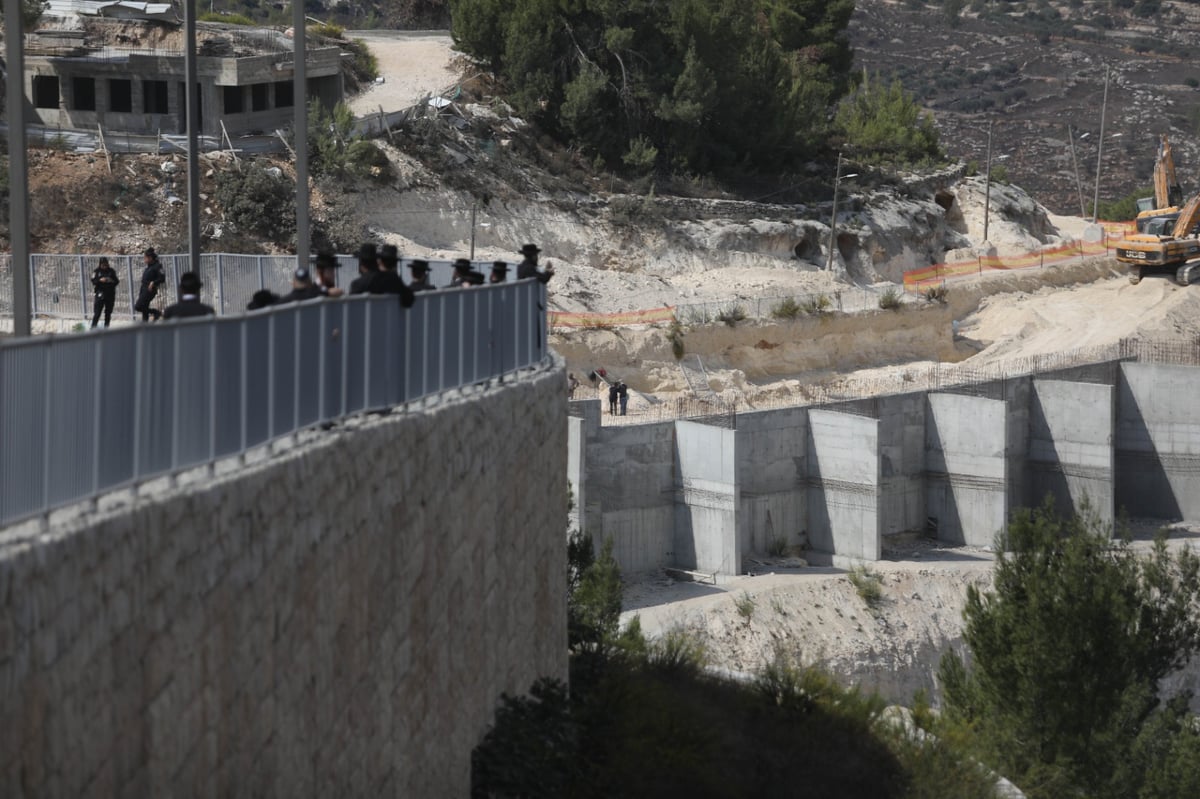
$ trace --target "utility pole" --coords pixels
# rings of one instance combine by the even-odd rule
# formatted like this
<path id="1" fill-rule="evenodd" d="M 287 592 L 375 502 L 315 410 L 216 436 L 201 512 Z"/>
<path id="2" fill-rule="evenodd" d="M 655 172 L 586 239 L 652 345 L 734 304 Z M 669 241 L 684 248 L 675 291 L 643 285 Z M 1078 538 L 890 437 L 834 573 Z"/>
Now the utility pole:
<path id="1" fill-rule="evenodd" d="M 473 201 L 471 209 L 470 225 L 471 229 L 470 238 L 470 252 L 469 259 L 474 262 L 475 252 L 476 224 L 476 218 L 478 203 L 477 201 Z"/>
<path id="2" fill-rule="evenodd" d="M 842 161 L 843 161 L 841 152 L 839 151 L 837 159 L 831 219 L 829 248 L 826 271 L 832 271 L 834 256 L 834 249 L 836 245 L 836 232 L 837 210 L 838 192 L 841 179 L 846 179 L 857 177 L 857 173 L 853 173 L 845 176 L 841 175 Z"/>
<path id="3" fill-rule="evenodd" d="M 992 149 L 992 132 L 993 120 L 989 120 L 987 136 L 986 172 L 985 181 L 985 215 L 983 233 L 983 239 L 985 243 L 989 240 L 990 198 L 991 169 Z"/>
<path id="4" fill-rule="evenodd" d="M 304 3 L 299 0 L 292 0 L 293 19 L 294 69 L 293 85 L 295 153 L 296 161 L 296 191 L 297 267 L 308 269 L 311 244 L 309 218 L 310 200 L 308 176 L 308 144 L 307 127 L 308 121 L 307 104 L 308 100 L 306 66 L 306 21 L 304 11 Z"/>
<path id="5" fill-rule="evenodd" d="M 1091 222 L 1095 224 L 1097 220 L 1099 192 L 1101 173 L 1103 146 L 1105 131 L 1107 100 L 1109 87 L 1110 67 L 1106 66 L 1104 90 L 1099 135 L 1093 210 Z"/>
<path id="6" fill-rule="evenodd" d="M 28 168 L 25 120 L 25 102 L 23 44 L 24 27 L 21 0 L 3 0 L 5 23 L 7 109 L 9 162 L 9 228 L 11 248 L 14 336 L 25 337 L 31 335 L 31 297 L 29 220 Z"/>
<path id="7" fill-rule="evenodd" d="M 188 144 L 187 151 L 188 241 L 189 269 L 200 275 L 200 174 L 198 161 L 199 141 L 199 103 L 196 37 L 196 0 L 184 0 L 185 41 L 185 96 L 186 110 L 185 114 Z"/>

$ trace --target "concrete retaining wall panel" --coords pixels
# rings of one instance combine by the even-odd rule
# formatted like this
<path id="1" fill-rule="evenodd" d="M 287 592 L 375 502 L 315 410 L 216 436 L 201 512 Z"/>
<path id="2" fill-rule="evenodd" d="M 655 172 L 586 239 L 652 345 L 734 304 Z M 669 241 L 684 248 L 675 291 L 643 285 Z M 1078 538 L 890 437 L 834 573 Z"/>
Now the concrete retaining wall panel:
<path id="1" fill-rule="evenodd" d="M 807 408 L 790 409 L 743 414 L 738 417 L 737 438 L 737 479 L 740 489 L 739 521 L 742 525 L 742 554 L 767 552 L 779 543 L 789 546 L 801 544 L 807 524 L 806 500 L 807 450 Z"/>
<path id="2" fill-rule="evenodd" d="M 538 676 L 566 677 L 565 571 L 566 419 L 561 368 L 415 413 L 400 413 L 303 434 L 304 442 L 250 466 L 172 488 L 159 484 L 122 505 L 115 496 L 98 512 L 63 513 L 49 532 L 15 527 L 0 536 L 0 781 L 6 796 L 330 795 L 463 796 L 469 794 L 469 759 L 503 692 L 524 693 Z"/>
<path id="3" fill-rule="evenodd" d="M 1196 398 L 1200 393 L 1200 368 L 1155 364 L 1122 363 L 1117 395 L 1116 452 L 1117 506 L 1131 515 L 1165 519 L 1196 518 L 1200 515 L 1200 416 L 1196 411 Z"/>
<path id="4" fill-rule="evenodd" d="M 989 546 L 1007 522 L 1008 507 L 1007 462 L 1007 406 L 1005 402 L 977 397 L 948 394 L 929 394 L 926 429 L 927 513 L 936 528 L 939 541 L 977 546 Z"/>
<path id="5" fill-rule="evenodd" d="M 882 398 L 879 405 L 880 497 L 880 528 L 883 535 L 923 529 L 925 524 L 924 446 L 925 434 L 925 397 L 923 392 Z"/>
<path id="6" fill-rule="evenodd" d="M 675 423 L 677 476 L 674 550 L 676 564 L 683 568 L 737 575 L 741 570 L 741 546 L 737 515 L 739 492 L 737 481 L 736 431 L 693 422 L 680 421 Z"/>
<path id="7" fill-rule="evenodd" d="M 1114 517 L 1114 389 L 1107 385 L 1038 379 L 1033 381 L 1033 394 L 1030 410 L 1028 466 L 1029 489 L 1024 504 L 1037 507 L 1048 493 L 1061 513 L 1069 513 L 1081 507 L 1086 502 L 1105 524 L 1111 525 Z"/>
<path id="8" fill-rule="evenodd" d="M 853 558 L 878 559 L 881 551 L 878 493 L 880 484 L 879 425 L 878 420 L 829 411 L 813 409 L 809 413 L 808 462 L 809 468 L 809 486 L 808 499 L 810 544 L 815 550 Z"/>

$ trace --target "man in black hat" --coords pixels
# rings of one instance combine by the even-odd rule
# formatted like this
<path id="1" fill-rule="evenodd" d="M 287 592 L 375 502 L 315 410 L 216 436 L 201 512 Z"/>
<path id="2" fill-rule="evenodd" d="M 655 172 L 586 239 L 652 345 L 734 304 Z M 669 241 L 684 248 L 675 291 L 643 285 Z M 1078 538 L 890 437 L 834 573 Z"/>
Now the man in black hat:
<path id="1" fill-rule="evenodd" d="M 336 270 L 340 268 L 340 264 L 332 252 L 323 251 L 318 253 L 315 259 L 315 266 L 317 274 L 317 284 L 322 296 L 333 298 L 342 296 L 345 292 L 336 285 Z"/>
<path id="2" fill-rule="evenodd" d="M 166 281 L 166 274 L 153 248 L 149 248 L 144 251 L 144 259 L 145 267 L 141 279 L 139 294 L 134 307 L 135 311 L 141 313 L 143 322 L 149 321 L 151 315 L 156 321 L 162 317 L 161 311 L 151 307 L 152 301 L 156 298 L 159 288 Z"/>
<path id="3" fill-rule="evenodd" d="M 199 295 L 202 283 L 199 277 L 195 272 L 185 272 L 180 278 L 179 287 L 179 302 L 167 307 L 163 313 L 163 320 L 191 317 L 210 316 L 215 315 L 214 308 L 201 302 Z"/>
<path id="4" fill-rule="evenodd" d="M 412 278 L 409 285 L 410 289 L 414 292 L 418 292 L 436 290 L 436 288 L 429 280 L 429 263 L 425 260 L 415 259 L 409 262 L 409 267 L 412 272 Z"/>
<path id="5" fill-rule="evenodd" d="M 383 246 L 378 257 L 379 270 L 370 284 L 369 293 L 374 294 L 392 294 L 399 295 L 401 306 L 406 308 L 411 306 L 414 301 L 414 295 L 412 291 L 403 281 L 398 272 L 399 254 L 396 245 L 387 244 Z"/>
<path id="6" fill-rule="evenodd" d="M 485 282 L 485 276 L 480 272 L 472 269 L 472 265 L 469 259 L 464 258 L 460 258 L 455 260 L 453 265 L 455 274 L 451 281 L 451 287 L 467 287 L 481 285 Z"/>
<path id="7" fill-rule="evenodd" d="M 505 282 L 508 269 L 508 263 L 504 261 L 494 261 L 489 279 L 489 283 L 500 283 Z"/>
<path id="8" fill-rule="evenodd" d="M 378 270 L 378 257 L 375 245 L 371 243 L 364 243 L 357 253 L 359 277 L 352 281 L 350 288 L 350 295 L 369 293 L 371 285 Z"/>
<path id="9" fill-rule="evenodd" d="M 517 274 L 518 281 L 530 278 L 536 278 L 543 284 L 548 283 L 554 274 L 553 266 L 548 263 L 545 270 L 539 271 L 538 266 L 538 256 L 541 250 L 535 244 L 525 244 L 520 251 L 524 258 L 518 267 Z"/>
<path id="10" fill-rule="evenodd" d="M 267 289 L 261 289 L 253 294 L 252 299 L 247 306 L 247 310 L 255 310 L 271 306 L 277 304 L 281 298 L 277 294 Z"/>
<path id="11" fill-rule="evenodd" d="M 322 297 L 319 286 L 314 285 L 309 269 L 301 267 L 294 271 L 293 280 L 293 291 L 279 299 L 279 304 L 313 299 Z"/>
<path id="12" fill-rule="evenodd" d="M 103 311 L 105 328 L 109 327 L 115 300 L 115 291 L 120 281 L 116 271 L 111 267 L 106 257 L 101 257 L 96 268 L 93 272 L 91 279 L 95 290 L 94 299 L 94 313 L 91 328 L 96 328 Z"/>

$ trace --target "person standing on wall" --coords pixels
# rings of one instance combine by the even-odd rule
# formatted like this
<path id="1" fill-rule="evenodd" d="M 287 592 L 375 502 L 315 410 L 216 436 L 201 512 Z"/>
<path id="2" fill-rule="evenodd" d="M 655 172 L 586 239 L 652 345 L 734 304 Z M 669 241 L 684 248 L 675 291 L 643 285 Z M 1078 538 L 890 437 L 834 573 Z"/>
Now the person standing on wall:
<path id="1" fill-rule="evenodd" d="M 199 296 L 202 283 L 198 275 L 194 272 L 188 271 L 181 276 L 179 284 L 179 302 L 167 307 L 163 313 L 163 320 L 216 315 L 213 307 L 201 302 Z"/>
<path id="2" fill-rule="evenodd" d="M 353 295 L 369 293 L 376 274 L 378 274 L 378 256 L 376 246 L 371 243 L 363 243 L 357 253 L 359 276 L 350 283 L 350 294 Z"/>
<path id="3" fill-rule="evenodd" d="M 96 268 L 92 273 L 91 281 L 95 289 L 94 302 L 94 313 L 91 325 L 92 329 L 96 328 L 102 312 L 104 313 L 104 328 L 110 327 L 112 311 L 114 306 L 116 288 L 120 281 L 116 272 L 110 265 L 107 257 L 101 257 Z"/>
<path id="4" fill-rule="evenodd" d="M 336 285 L 336 270 L 341 266 L 333 252 L 323 251 L 318 253 L 315 259 L 315 267 L 317 275 L 317 285 L 323 297 L 334 298 L 342 296 L 345 292 Z"/>
<path id="5" fill-rule="evenodd" d="M 610 415 L 617 415 L 619 391 L 617 382 L 609 383 L 609 390 L 608 394 Z"/>
<path id="6" fill-rule="evenodd" d="M 535 244 L 525 244 L 520 251 L 524 258 L 518 266 L 517 275 L 518 281 L 530 278 L 536 278 L 542 283 L 548 283 L 555 273 L 553 267 L 549 262 L 544 270 L 538 270 L 538 256 L 541 251 Z"/>
<path id="7" fill-rule="evenodd" d="M 381 249 L 377 257 L 378 269 L 369 287 L 369 294 L 391 294 L 398 295 L 401 307 L 408 308 L 412 306 L 414 301 L 414 293 L 404 282 L 398 271 L 400 256 L 396 245 L 386 244 Z"/>
<path id="8" fill-rule="evenodd" d="M 621 416 L 625 416 L 627 411 L 628 397 L 628 388 L 624 381 L 620 379 L 617 386 Z"/>
<path id="9" fill-rule="evenodd" d="M 139 294 L 134 307 L 135 311 L 142 314 L 142 321 L 147 322 L 152 315 L 156 321 L 162 317 L 162 312 L 150 306 L 158 293 L 159 287 L 165 283 L 166 273 L 157 256 L 155 251 L 152 247 L 145 250 L 144 255 L 145 268 L 141 278 Z"/>
<path id="10" fill-rule="evenodd" d="M 426 260 L 420 259 L 413 259 L 409 264 L 412 276 L 409 286 L 413 292 L 419 292 L 436 290 L 436 287 L 429 281 L 429 264 Z"/>

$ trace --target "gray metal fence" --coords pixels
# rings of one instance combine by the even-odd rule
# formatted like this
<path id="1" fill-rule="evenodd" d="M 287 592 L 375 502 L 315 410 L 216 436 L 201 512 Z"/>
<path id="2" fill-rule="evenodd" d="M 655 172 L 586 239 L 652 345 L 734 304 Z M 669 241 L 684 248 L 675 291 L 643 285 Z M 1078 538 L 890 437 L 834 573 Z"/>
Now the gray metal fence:
<path id="1" fill-rule="evenodd" d="M 266 288 L 283 295 L 289 291 L 297 257 L 288 255 L 268 255 L 207 253 L 201 255 L 199 271 L 204 285 L 202 295 L 221 315 L 243 312 L 255 291 Z M 34 316 L 89 320 L 94 312 L 94 293 L 90 280 L 101 254 L 79 255 L 36 254 L 31 256 L 31 305 Z M 114 318 L 134 318 L 133 305 L 136 300 L 144 263 L 141 255 L 106 255 L 121 280 L 113 310 Z M 178 276 L 189 270 L 190 257 L 185 254 L 160 255 L 160 260 L 167 272 L 167 280 L 153 305 L 161 309 L 177 301 Z M 12 275 L 10 254 L 0 254 L 0 318 L 12 316 Z M 452 262 L 446 260 L 430 260 L 430 281 L 437 287 L 448 287 L 453 276 Z M 346 287 L 357 275 L 357 260 L 352 256 L 339 254 L 338 286 Z M 492 267 L 489 262 L 475 262 L 475 268 L 487 274 Z M 400 267 L 408 280 L 407 266 L 412 259 L 402 259 Z M 509 280 L 515 279 L 515 268 L 510 268 Z"/>
<path id="2" fill-rule="evenodd" d="M 281 305 L 243 315 L 124 327 L 66 336 L 43 336 L 0 341 L 0 526 L 151 478 L 207 464 L 300 430 L 365 411 L 401 405 L 454 388 L 482 383 L 539 363 L 546 359 L 545 286 L 533 280 L 423 294 L 406 310 L 391 296 L 364 296 Z"/>

